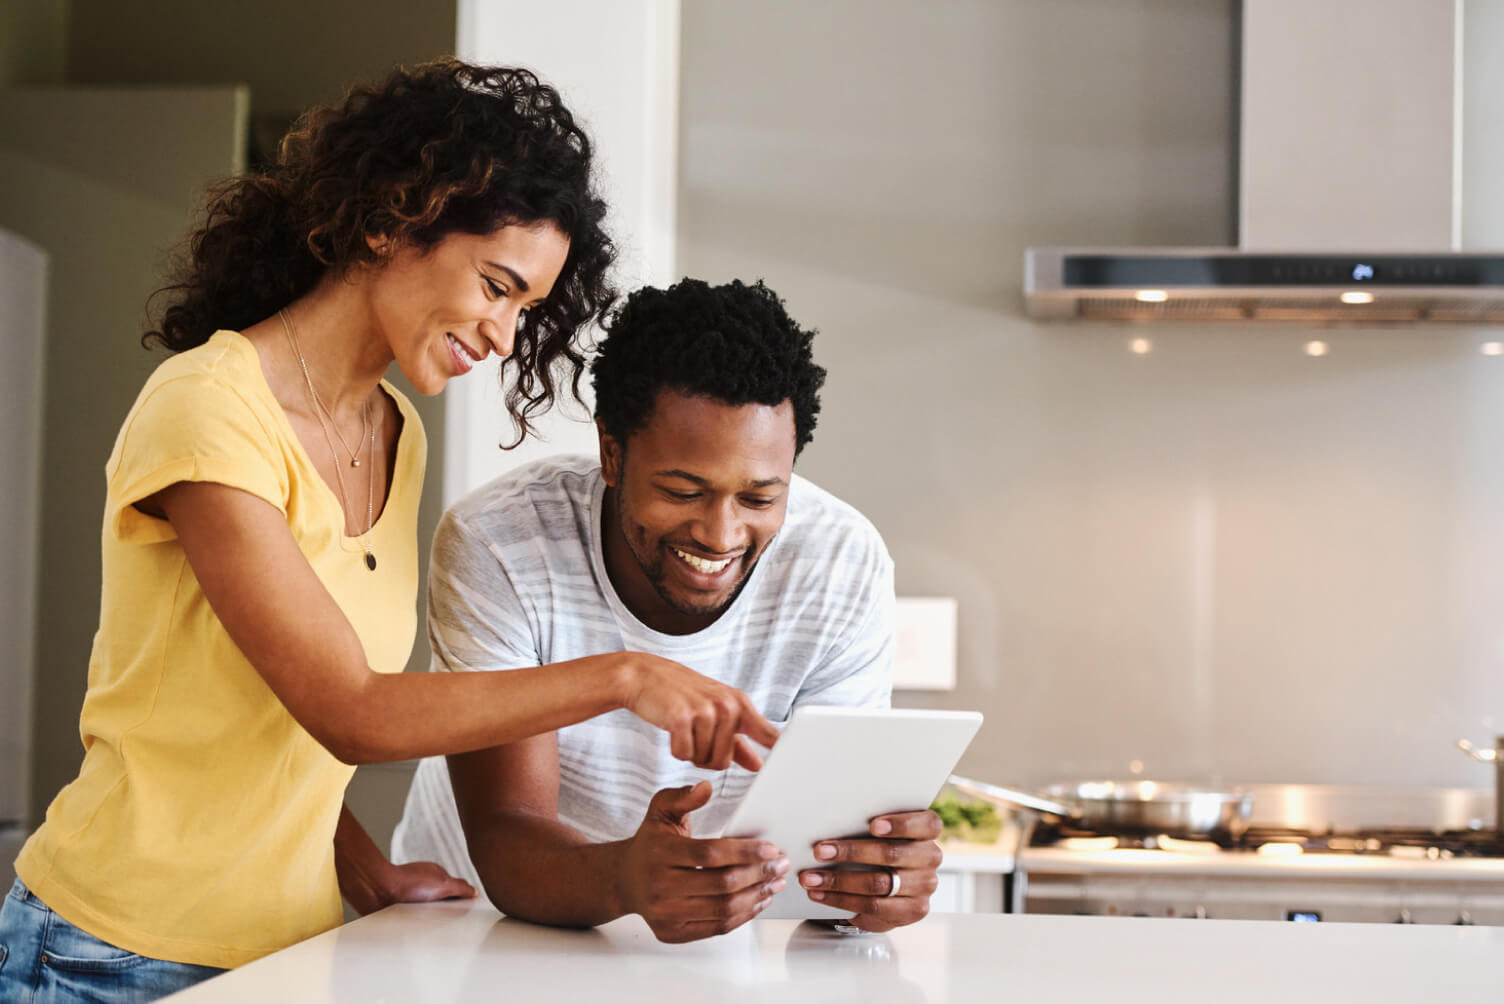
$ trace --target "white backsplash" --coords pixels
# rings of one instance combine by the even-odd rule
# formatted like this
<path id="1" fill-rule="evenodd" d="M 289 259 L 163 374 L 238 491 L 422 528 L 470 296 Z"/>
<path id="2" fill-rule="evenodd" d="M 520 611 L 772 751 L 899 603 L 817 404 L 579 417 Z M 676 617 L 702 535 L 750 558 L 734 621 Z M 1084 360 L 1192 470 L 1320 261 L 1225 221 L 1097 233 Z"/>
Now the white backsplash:
<path id="1" fill-rule="evenodd" d="M 1012 379 L 986 380 L 1008 366 L 1006 349 L 978 358 L 952 393 L 989 401 L 990 421 L 955 435 L 945 456 L 911 471 L 910 486 L 923 485 L 930 516 L 895 511 L 874 496 L 902 574 L 942 579 L 957 566 L 982 588 L 962 593 L 962 689 L 955 696 L 989 712 L 985 766 L 1028 777 L 1123 774 L 1136 759 L 1149 775 L 1252 780 L 1487 785 L 1492 777 L 1450 747 L 1459 735 L 1491 739 L 1504 704 L 1504 461 L 1504 358 L 1480 354 L 1478 333 L 1436 330 L 1319 332 L 1330 352 L 1315 359 L 1302 351 L 1313 332 L 1281 329 L 1116 331 L 1066 328 L 1019 333 L 1035 363 L 1026 377 L 1037 392 L 1014 396 Z M 1132 336 L 1152 338 L 1152 351 L 1135 356 L 1126 345 Z"/>

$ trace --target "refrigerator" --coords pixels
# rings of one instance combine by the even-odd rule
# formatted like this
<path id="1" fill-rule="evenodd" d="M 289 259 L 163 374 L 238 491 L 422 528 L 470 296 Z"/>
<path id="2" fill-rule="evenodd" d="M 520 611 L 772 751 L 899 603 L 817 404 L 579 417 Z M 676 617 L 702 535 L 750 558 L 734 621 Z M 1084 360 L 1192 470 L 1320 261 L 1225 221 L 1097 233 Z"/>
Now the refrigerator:
<path id="1" fill-rule="evenodd" d="M 14 858 L 35 820 L 29 818 L 32 760 L 32 710 L 36 655 L 35 642 L 43 369 L 44 300 L 47 277 L 47 257 L 39 248 L 7 230 L 0 229 L 0 341 L 5 357 L 0 369 L 0 460 L 0 582 L 0 876 L 9 890 Z"/>

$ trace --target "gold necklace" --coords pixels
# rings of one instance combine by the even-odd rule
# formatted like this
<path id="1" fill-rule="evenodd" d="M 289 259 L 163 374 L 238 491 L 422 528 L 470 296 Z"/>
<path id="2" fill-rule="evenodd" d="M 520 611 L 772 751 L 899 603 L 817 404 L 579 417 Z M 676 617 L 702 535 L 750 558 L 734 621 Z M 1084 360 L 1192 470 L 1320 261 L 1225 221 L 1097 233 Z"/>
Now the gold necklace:
<path id="1" fill-rule="evenodd" d="M 277 312 L 289 342 L 300 364 L 310 396 L 315 404 L 315 416 L 319 423 L 334 462 L 343 514 L 350 509 L 343 479 L 342 466 L 334 446 L 334 441 L 324 417 L 325 411 L 313 385 L 306 362 L 300 349 L 290 317 L 284 308 Z M 374 456 L 376 433 L 381 417 L 379 413 L 374 427 L 369 421 L 369 397 L 363 406 L 362 447 L 366 438 L 365 432 L 369 429 L 369 446 L 371 461 L 368 468 L 367 528 L 356 535 L 364 554 L 364 560 L 368 569 L 374 571 L 378 564 L 366 536 L 374 526 Z M 359 467 L 358 454 L 350 450 L 341 438 L 341 442 L 352 455 L 351 466 Z"/>
<path id="2" fill-rule="evenodd" d="M 362 431 L 357 440 L 356 448 L 352 450 L 343 438 L 332 412 L 322 401 L 311 379 L 305 359 L 299 350 L 290 316 L 284 308 L 277 313 L 293 345 L 308 388 L 318 411 L 322 413 L 322 417 L 327 417 L 329 424 L 333 426 L 334 434 L 350 456 L 350 467 L 360 467 L 358 451 L 363 445 L 369 429 L 369 398 L 362 410 Z"/>

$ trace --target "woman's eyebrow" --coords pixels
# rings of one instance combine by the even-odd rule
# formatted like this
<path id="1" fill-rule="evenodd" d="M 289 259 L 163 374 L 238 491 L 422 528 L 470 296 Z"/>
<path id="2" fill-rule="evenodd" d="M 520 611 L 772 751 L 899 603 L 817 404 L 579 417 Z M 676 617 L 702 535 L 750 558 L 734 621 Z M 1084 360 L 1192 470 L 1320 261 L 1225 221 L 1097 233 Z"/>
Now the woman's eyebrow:
<path id="1" fill-rule="evenodd" d="M 505 273 L 509 276 L 519 291 L 525 293 L 529 291 L 529 284 L 517 271 L 510 267 L 499 263 L 491 262 L 484 262 L 488 267 Z"/>

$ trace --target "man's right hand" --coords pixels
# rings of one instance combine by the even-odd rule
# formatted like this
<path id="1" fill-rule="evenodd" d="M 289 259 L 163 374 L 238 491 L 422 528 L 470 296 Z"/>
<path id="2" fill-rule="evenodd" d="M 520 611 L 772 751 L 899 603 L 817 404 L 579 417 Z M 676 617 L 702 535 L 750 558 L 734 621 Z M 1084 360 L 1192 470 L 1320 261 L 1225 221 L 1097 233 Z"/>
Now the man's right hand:
<path id="1" fill-rule="evenodd" d="M 742 735 L 765 747 L 772 747 L 780 733 L 757 709 L 742 691 L 706 677 L 676 662 L 644 653 L 630 653 L 624 706 L 640 718 L 670 733 L 672 756 L 703 768 L 725 770 L 734 762 L 747 769 L 759 770 L 763 761 Z"/>
<path id="2" fill-rule="evenodd" d="M 653 796 L 641 827 L 626 845 L 622 889 L 625 911 L 642 915 L 659 940 L 676 944 L 729 932 L 757 915 L 785 885 L 790 862 L 774 844 L 753 839 L 694 839 L 686 816 L 708 802 L 711 785 L 703 781 L 691 787 L 662 789 Z"/>

